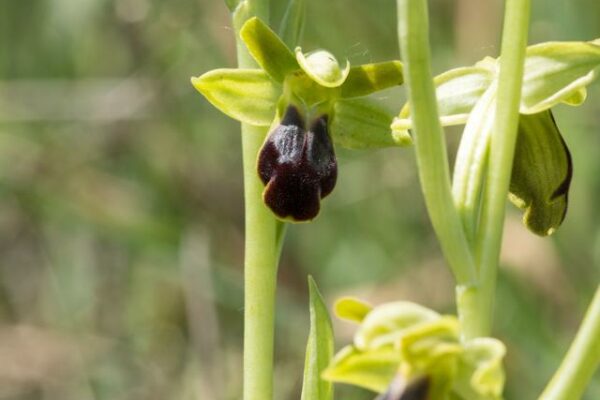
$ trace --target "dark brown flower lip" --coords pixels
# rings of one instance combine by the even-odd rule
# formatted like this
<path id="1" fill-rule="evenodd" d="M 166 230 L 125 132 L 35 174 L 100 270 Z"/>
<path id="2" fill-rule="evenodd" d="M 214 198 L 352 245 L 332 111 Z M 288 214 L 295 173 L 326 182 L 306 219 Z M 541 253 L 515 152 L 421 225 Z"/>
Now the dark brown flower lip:
<path id="1" fill-rule="evenodd" d="M 430 377 L 424 376 L 414 379 L 413 379 L 408 382 L 399 374 L 394 380 L 386 392 L 376 398 L 375 400 L 428 400 L 430 399 L 429 395 L 431 383 Z"/>
<path id="2" fill-rule="evenodd" d="M 279 218 L 296 222 L 309 221 L 313 219 L 318 215 L 320 208 L 320 200 L 329 194 L 335 186 L 337 178 L 337 164 L 333 146 L 328 131 L 328 115 L 322 115 L 314 119 L 309 128 L 305 130 L 305 120 L 296 106 L 289 105 L 281 122 L 268 136 L 259 154 L 258 161 L 258 171 L 261 181 L 266 185 L 263 195 L 264 202 Z"/>

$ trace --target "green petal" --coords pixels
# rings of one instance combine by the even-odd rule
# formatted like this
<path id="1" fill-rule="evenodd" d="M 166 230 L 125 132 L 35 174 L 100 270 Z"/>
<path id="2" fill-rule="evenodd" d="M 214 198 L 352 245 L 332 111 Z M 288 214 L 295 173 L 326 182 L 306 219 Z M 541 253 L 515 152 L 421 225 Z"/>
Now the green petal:
<path id="1" fill-rule="evenodd" d="M 580 42 L 549 42 L 529 47 L 526 54 L 524 78 L 521 106 L 521 113 L 530 114 L 538 113 L 551 107 L 561 102 L 565 102 L 569 104 L 580 104 L 585 97 L 581 96 L 581 90 L 596 78 L 600 64 L 600 46 L 592 43 Z M 573 101 L 574 97 L 577 101 Z"/>
<path id="2" fill-rule="evenodd" d="M 349 321 L 361 323 L 365 316 L 372 310 L 372 306 L 358 299 L 351 297 L 345 297 L 340 299 L 335 303 L 334 307 L 334 311 L 337 317 Z"/>
<path id="3" fill-rule="evenodd" d="M 406 302 L 393 302 L 381 305 L 375 308 L 366 316 L 361 325 L 354 338 L 354 342 L 356 347 L 361 350 L 372 349 L 393 344 L 404 334 L 406 330 L 412 328 L 416 325 L 426 322 L 436 320 L 440 318 L 439 314 L 431 310 L 414 303 Z"/>
<path id="4" fill-rule="evenodd" d="M 304 72 L 312 79 L 320 85 L 329 88 L 338 87 L 343 84 L 349 73 L 350 69 L 350 65 L 347 60 L 344 70 L 342 70 L 336 58 L 330 53 L 324 50 L 319 50 L 306 54 L 302 53 L 301 48 L 297 47 L 295 51 L 296 53 L 296 60 Z"/>
<path id="5" fill-rule="evenodd" d="M 451 70 L 438 75 L 434 80 L 436 88 L 436 95 L 438 102 L 438 110 L 440 117 L 440 121 L 443 126 L 447 126 L 463 124 L 467 121 L 469 114 L 475 105 L 492 82 L 495 76 L 494 63 L 493 59 L 487 58 L 476 65 L 471 67 L 464 67 Z M 412 122 L 410 116 L 410 106 L 408 102 L 402 109 L 399 116 L 395 118 L 392 127 L 395 132 L 402 133 L 412 128 Z"/>
<path id="6" fill-rule="evenodd" d="M 240 34 L 250 53 L 259 65 L 276 81 L 282 83 L 286 75 L 299 68 L 298 64 L 292 52 L 270 28 L 257 17 L 253 17 L 246 22 L 240 30 Z"/>
<path id="7" fill-rule="evenodd" d="M 365 96 L 380 90 L 403 84 L 403 68 L 401 62 L 397 61 L 389 61 L 380 63 L 368 64 L 352 67 L 349 72 L 348 76 L 342 85 L 342 97 L 358 97 Z"/>
<path id="8" fill-rule="evenodd" d="M 277 88 L 265 72 L 261 70 L 237 69 L 217 69 L 208 72 L 199 77 L 190 78 L 193 86 L 206 97 L 208 101 L 221 111 L 232 118 L 252 125 L 267 126 L 271 124 L 275 115 L 277 101 L 281 94 L 281 90 Z"/>
<path id="9" fill-rule="evenodd" d="M 365 99 L 340 99 L 335 103 L 333 117 L 330 127 L 330 132 L 335 143 L 343 147 L 354 149 L 375 148 L 409 145 L 412 142 L 408 133 L 404 136 L 394 135 L 390 127 L 393 118 L 392 114 L 377 104 Z"/>
<path id="10" fill-rule="evenodd" d="M 301 400 L 333 400 L 333 386 L 331 382 L 321 378 L 321 374 L 328 366 L 333 357 L 334 349 L 332 324 L 326 307 L 323 300 L 313 279 L 309 276 L 310 308 L 310 331 L 306 351 L 306 355 L 302 393 Z"/>
<path id="11" fill-rule="evenodd" d="M 492 400 L 501 399 L 505 381 L 504 369 L 502 364 L 506 351 L 504 344 L 498 340 L 493 338 L 476 338 L 465 343 L 458 374 L 453 390 L 463 398 L 468 399 L 481 399 Z"/>
<path id="12" fill-rule="evenodd" d="M 516 205 L 525 210 L 523 220 L 525 225 L 536 234 L 544 236 L 552 234 L 560 225 L 564 219 L 567 210 L 568 194 L 572 173 L 572 166 L 570 153 L 549 110 L 535 115 L 521 115 L 510 187 L 510 199 Z"/>
<path id="13" fill-rule="evenodd" d="M 453 316 L 438 316 L 438 318 L 415 325 L 405 331 L 399 339 L 398 345 L 402 354 L 402 360 L 405 365 L 403 371 L 409 375 L 429 374 L 433 373 L 445 375 L 452 375 L 454 371 L 452 367 L 455 361 L 450 360 L 450 366 L 445 363 L 447 358 L 456 358 L 462 351 L 459 341 L 459 324 L 457 318 Z M 450 369 L 447 371 L 442 371 L 446 368 Z"/>
<path id="14" fill-rule="evenodd" d="M 400 362 L 400 355 L 392 346 L 376 349 L 364 353 L 360 351 L 353 346 L 347 346 L 338 352 L 332 363 L 323 373 L 323 378 L 331 381 L 350 384 L 365 388 L 379 393 L 383 393 L 396 375 Z"/>

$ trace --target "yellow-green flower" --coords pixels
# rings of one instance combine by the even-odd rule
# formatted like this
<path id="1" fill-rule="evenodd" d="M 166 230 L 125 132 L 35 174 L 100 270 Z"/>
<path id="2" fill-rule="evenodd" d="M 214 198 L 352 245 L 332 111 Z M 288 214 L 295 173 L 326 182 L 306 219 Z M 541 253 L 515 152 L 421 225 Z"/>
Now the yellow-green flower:
<path id="1" fill-rule="evenodd" d="M 349 148 L 368 148 L 404 145 L 410 143 L 409 135 L 394 135 L 390 128 L 393 116 L 378 104 L 362 98 L 377 91 L 401 84 L 403 79 L 401 62 L 393 61 L 351 67 L 347 61 L 342 69 L 334 56 L 325 50 L 318 50 L 305 54 L 297 47 L 293 53 L 273 31 L 258 18 L 251 18 L 241 27 L 240 34 L 249 52 L 261 69 L 217 69 L 191 79 L 192 83 L 213 105 L 232 118 L 248 124 L 272 127 L 258 158 L 258 173 L 265 186 L 263 200 L 279 218 L 291 221 L 307 221 L 316 217 L 320 208 L 320 200 L 329 194 L 335 185 L 337 174 L 337 166 L 333 143 Z"/>
<path id="2" fill-rule="evenodd" d="M 456 317 L 441 315 L 420 305 L 408 302 L 396 302 L 384 304 L 374 308 L 355 299 L 345 298 L 336 303 L 336 312 L 339 317 L 359 324 L 352 344 L 340 350 L 323 374 L 323 378 L 331 381 L 359 386 L 381 394 L 380 400 L 416 399 L 423 400 L 501 400 L 505 380 L 502 362 L 506 349 L 501 341 L 491 338 L 479 338 L 464 342 L 460 340 L 460 326 Z"/>

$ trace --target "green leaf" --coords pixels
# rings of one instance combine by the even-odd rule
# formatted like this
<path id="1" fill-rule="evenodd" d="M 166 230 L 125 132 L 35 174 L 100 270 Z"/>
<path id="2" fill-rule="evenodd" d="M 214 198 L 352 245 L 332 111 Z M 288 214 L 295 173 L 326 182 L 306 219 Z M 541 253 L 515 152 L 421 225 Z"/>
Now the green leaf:
<path id="1" fill-rule="evenodd" d="M 521 106 L 520 113 L 529 114 L 534 114 L 548 109 L 562 101 L 572 105 L 578 105 L 585 99 L 585 95 L 581 95 L 584 88 L 597 77 L 600 64 L 600 46 L 589 42 L 549 42 L 528 47 L 526 55 Z"/>
<path id="2" fill-rule="evenodd" d="M 249 52 L 259 65 L 277 82 L 282 83 L 286 75 L 299 68 L 297 61 L 293 54 L 290 50 L 274 32 L 263 22 L 258 17 L 254 17 L 246 21 L 240 31 L 241 37 L 247 47 Z"/>
<path id="3" fill-rule="evenodd" d="M 261 70 L 239 69 L 217 69 L 208 72 L 199 77 L 191 77 L 192 84 L 208 101 L 225 114 L 237 120 L 254 125 L 267 126 L 271 124 L 275 116 L 277 102 L 281 94 L 281 90 L 274 84 L 265 72 Z"/>
<path id="4" fill-rule="evenodd" d="M 368 352 L 362 352 L 353 346 L 348 346 L 339 351 L 329 367 L 323 372 L 323 378 L 335 382 L 351 384 L 371 390 L 380 393 L 385 392 L 388 386 L 392 381 L 398 370 L 400 363 L 400 353 L 391 346 L 375 349 Z"/>
<path id="5" fill-rule="evenodd" d="M 354 149 L 376 148 L 408 145 L 413 142 L 407 132 L 405 136 L 398 135 L 394 135 L 390 127 L 393 118 L 392 114 L 376 103 L 365 99 L 340 99 L 334 105 L 334 110 L 332 120 L 330 127 L 330 132 L 335 143 L 343 147 Z"/>
<path id="6" fill-rule="evenodd" d="M 494 80 L 495 72 L 495 60 L 487 58 L 471 67 L 463 67 L 447 71 L 435 77 L 436 93 L 441 125 L 446 126 L 464 124 L 467 120 L 470 112 Z M 410 116 L 410 105 L 408 102 L 402 109 L 398 117 L 394 119 L 392 126 L 395 132 L 402 133 L 412 128 L 412 122 Z"/>
<path id="7" fill-rule="evenodd" d="M 344 83 L 350 71 L 350 65 L 348 60 L 344 69 L 342 70 L 336 58 L 330 53 L 324 50 L 318 50 L 305 55 L 299 46 L 295 50 L 297 62 L 305 73 L 313 80 L 320 85 L 329 88 L 339 87 Z"/>
<path id="8" fill-rule="evenodd" d="M 364 319 L 354 338 L 354 344 L 358 349 L 363 350 L 378 348 L 389 344 L 393 344 L 406 333 L 405 330 L 412 328 L 416 325 L 426 322 L 437 320 L 441 317 L 439 314 L 429 309 L 410 302 L 394 302 L 381 305 L 373 309 Z"/>
<path id="9" fill-rule="evenodd" d="M 298 45 L 302 37 L 305 23 L 306 7 L 306 0 L 289 0 L 287 8 L 283 17 L 279 32 L 280 38 L 291 48 Z"/>
<path id="10" fill-rule="evenodd" d="M 337 317 L 349 321 L 356 322 L 360 323 L 365 317 L 372 309 L 372 306 L 358 299 L 351 297 L 344 297 L 339 299 L 338 299 L 334 306 L 334 311 Z"/>
<path id="11" fill-rule="evenodd" d="M 530 115 L 520 115 L 519 128 L 510 187 L 510 199 L 516 205 L 525 210 L 523 220 L 525 225 L 536 234 L 544 236 L 552 234 L 561 224 L 566 214 L 568 199 L 568 192 L 572 175 L 572 164 L 569 151 L 549 110 L 538 114 Z"/>
<path id="12" fill-rule="evenodd" d="M 310 310 L 310 331 L 307 345 L 303 384 L 301 400 L 333 400 L 333 386 L 331 382 L 321 378 L 321 375 L 328 365 L 333 357 L 334 349 L 332 324 L 325 304 L 312 277 L 309 276 Z"/>
<path id="13" fill-rule="evenodd" d="M 397 61 L 389 61 L 378 63 L 361 65 L 351 68 L 347 77 L 341 87 L 342 91 L 341 95 L 346 98 L 353 97 L 358 97 L 365 96 L 384 89 L 403 84 L 403 68 L 401 62 Z"/>

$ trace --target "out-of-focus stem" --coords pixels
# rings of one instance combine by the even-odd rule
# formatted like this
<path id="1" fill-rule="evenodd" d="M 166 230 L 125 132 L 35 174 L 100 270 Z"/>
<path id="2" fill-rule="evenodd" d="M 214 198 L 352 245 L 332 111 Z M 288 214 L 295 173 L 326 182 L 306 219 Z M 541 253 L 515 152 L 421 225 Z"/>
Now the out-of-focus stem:
<path id="1" fill-rule="evenodd" d="M 587 385 L 600 364 L 600 286 L 599 286 L 589 307 L 582 323 L 570 348 L 561 365 L 540 397 L 540 400 L 563 400 L 580 399 Z"/>

